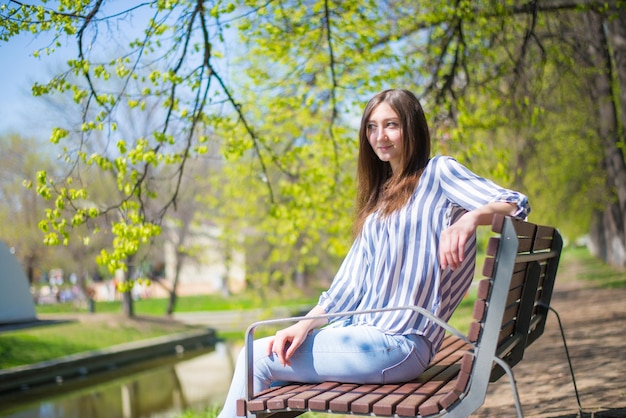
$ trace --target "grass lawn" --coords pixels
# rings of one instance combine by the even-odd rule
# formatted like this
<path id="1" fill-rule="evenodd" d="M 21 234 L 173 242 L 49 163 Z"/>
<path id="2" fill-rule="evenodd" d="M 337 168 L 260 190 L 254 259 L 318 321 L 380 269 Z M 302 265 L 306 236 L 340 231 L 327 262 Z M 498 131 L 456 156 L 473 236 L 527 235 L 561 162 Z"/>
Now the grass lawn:
<path id="1" fill-rule="evenodd" d="M 561 265 L 557 278 L 557 282 L 561 280 L 578 280 L 587 284 L 592 287 L 613 288 L 622 288 L 626 287 L 626 272 L 616 269 L 593 257 L 586 248 L 580 247 L 564 250 L 561 259 Z"/>
<path id="2" fill-rule="evenodd" d="M 76 353 L 105 348 L 119 344 L 187 331 L 194 328 L 172 321 L 159 318 L 141 317 L 131 320 L 121 315 L 103 314 L 77 314 L 76 318 L 51 324 L 0 333 L 0 369 L 2 369 L 49 360 Z M 50 315 L 37 315 L 42 320 L 50 319 Z"/>
<path id="3" fill-rule="evenodd" d="M 10 331 L 0 332 L 0 369 L 35 363 L 77 353 L 109 347 L 114 345 L 186 331 L 195 328 L 165 317 L 168 299 L 145 299 L 134 301 L 135 318 L 129 319 L 122 314 L 122 306 L 120 301 L 104 302 L 95 302 L 95 313 L 89 314 L 86 306 L 77 305 L 72 302 L 57 304 L 36 305 L 37 319 L 68 319 L 64 322 Z M 250 294 L 234 295 L 227 299 L 219 295 L 204 295 L 178 298 L 176 312 L 240 310 L 272 306 L 291 306 L 314 305 L 317 299 L 293 298 L 286 301 L 267 303 Z M 243 339 L 245 328 L 240 332 L 220 334 L 221 338 L 233 340 Z"/>
<path id="4" fill-rule="evenodd" d="M 225 298 L 220 295 L 203 295 L 178 297 L 175 312 L 219 311 L 252 309 L 267 306 L 278 306 L 295 307 L 303 305 L 314 305 L 318 298 L 298 298 L 282 300 L 275 305 L 276 301 L 266 302 L 251 294 L 245 293 Z M 142 299 L 134 301 L 134 307 L 136 315 L 146 315 L 163 316 L 166 312 L 169 300 L 165 298 L 155 298 L 153 299 Z M 88 312 L 86 306 L 81 306 L 69 303 L 61 304 L 39 305 L 35 307 L 38 314 L 61 313 L 67 314 Z M 97 301 L 95 305 L 95 313 L 118 313 L 122 311 L 121 301 Z"/>

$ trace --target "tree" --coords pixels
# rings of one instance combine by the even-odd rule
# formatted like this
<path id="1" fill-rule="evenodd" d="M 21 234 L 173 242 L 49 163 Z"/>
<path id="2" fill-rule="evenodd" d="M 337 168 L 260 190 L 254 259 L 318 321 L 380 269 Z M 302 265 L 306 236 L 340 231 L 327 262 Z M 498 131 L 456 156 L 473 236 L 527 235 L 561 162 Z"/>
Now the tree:
<path id="1" fill-rule="evenodd" d="M 15 254 L 24 267 L 30 285 L 34 284 L 41 275 L 41 268 L 49 263 L 52 253 L 51 249 L 43 244 L 37 225 L 45 214 L 45 209 L 50 207 L 38 197 L 35 191 L 24 188 L 24 183 L 35 182 L 38 170 L 44 170 L 55 171 L 53 163 L 47 156 L 45 152 L 35 152 L 39 147 L 35 140 L 18 136 L 14 134 L 0 138 L 3 145 L 3 151 L 0 157 L 0 198 L 3 203 L 0 218 L 3 226 L 1 236 L 8 246 L 15 250 Z"/>
<path id="2" fill-rule="evenodd" d="M 98 237 L 90 246 L 86 246 L 82 240 L 75 239 L 66 247 L 51 247 L 44 245 L 37 225 L 49 210 L 53 210 L 53 204 L 40 199 L 35 190 L 23 186 L 36 182 L 37 174 L 42 169 L 54 174 L 60 168 L 51 156 L 50 148 L 41 141 L 12 134 L 0 138 L 3 148 L 0 164 L 0 197 L 3 203 L 0 213 L 0 218 L 3 226 L 0 237 L 10 247 L 15 250 L 15 255 L 24 267 L 30 285 L 36 287 L 51 269 L 60 269 L 67 274 L 76 273 L 79 280 L 78 284 L 84 288 L 86 278 L 93 277 L 96 269 L 95 256 L 102 242 L 97 242 L 103 237 Z M 90 236 L 84 227 L 77 231 L 84 237 Z"/>
<path id="3" fill-rule="evenodd" d="M 626 16 L 622 14 L 607 16 L 602 13 L 590 13 L 582 20 L 584 31 L 588 34 L 586 46 L 587 55 L 582 64 L 591 71 L 588 79 L 590 95 L 595 98 L 597 123 L 596 128 L 602 141 L 604 152 L 603 165 L 606 172 L 606 189 L 609 197 L 603 211 L 598 210 L 591 229 L 592 251 L 614 266 L 626 267 L 626 166 L 623 149 L 626 139 L 624 127 L 626 126 L 626 69 L 626 31 L 623 26 L 626 22 Z"/>
<path id="4" fill-rule="evenodd" d="M 214 150 L 208 152 L 204 162 L 197 159 L 189 160 L 189 165 L 180 187 L 180 200 L 185 203 L 177 206 L 175 210 L 167 216 L 162 241 L 166 242 L 172 249 L 172 258 L 174 275 L 171 283 L 166 284 L 164 279 L 156 281 L 170 294 L 166 314 L 173 315 L 178 297 L 177 289 L 181 278 L 181 272 L 184 266 L 194 262 L 199 263 L 216 262 L 216 260 L 205 260 L 202 256 L 205 249 L 197 238 L 202 234 L 210 223 L 211 215 L 213 211 L 202 204 L 202 198 L 212 193 L 211 185 L 207 180 L 215 170 L 211 168 L 219 161 Z"/>
<path id="5" fill-rule="evenodd" d="M 480 1 L 430 2 L 284 1 L 256 2 L 157 1 L 131 5 L 102 1 L 62 1 L 48 8 L 9 1 L 2 7 L 2 40 L 24 31 L 52 31 L 55 40 L 49 51 L 67 41 L 76 43 L 76 59 L 68 61 L 68 68 L 46 84 L 34 85 L 35 94 L 70 94 L 83 118 L 79 127 L 63 126 L 53 131 L 51 140 L 63 148 L 73 176 L 58 180 L 42 175 L 38 187 L 42 194 L 55 197 L 57 204 L 74 210 L 71 219 L 54 210 L 47 219 L 48 243 L 67 240 L 71 227 L 115 212 L 113 248 L 102 253 L 99 261 L 114 269 L 123 268 L 125 260 L 160 232 L 160 219 L 179 202 L 181 182 L 191 157 L 206 153 L 211 140 L 221 144 L 225 161 L 231 164 L 237 178 L 244 178 L 242 169 L 253 174 L 255 193 L 232 200 L 238 205 L 250 201 L 257 209 L 254 227 L 267 237 L 274 269 L 280 277 L 297 276 L 315 263 L 315 257 L 305 258 L 317 244 L 335 242 L 338 254 L 347 246 L 338 236 L 345 233 L 350 218 L 352 169 L 350 163 L 354 156 L 354 118 L 358 116 L 364 99 L 382 88 L 399 85 L 418 91 L 431 117 L 436 149 L 448 151 L 477 166 L 490 162 L 495 177 L 524 187 L 527 168 L 542 166 L 543 157 L 539 150 L 549 149 L 545 132 L 556 119 L 541 101 L 551 91 L 567 92 L 565 81 L 572 81 L 580 93 L 586 89 L 585 81 L 608 82 L 612 89 L 596 87 L 579 106 L 611 102 L 615 115 L 624 106 L 614 99 L 622 97 L 623 50 L 619 42 L 625 7 L 623 1 L 561 0 L 523 2 L 484 0 Z M 85 167 L 109 172 L 116 178 L 120 193 L 100 208 L 85 208 L 76 203 L 88 199 L 85 190 L 70 185 Z M 623 156 L 611 151 L 623 138 L 623 116 L 599 125 L 597 136 L 604 139 L 606 184 L 615 192 L 614 184 L 623 174 Z M 149 110 L 158 124 L 146 135 L 122 136 L 118 126 L 131 123 L 134 115 Z M 173 188 L 159 196 L 158 207 L 154 207 L 159 174 L 166 165 L 173 174 Z M 578 40 L 594 45 L 598 52 L 568 60 L 561 51 L 571 51 Z M 588 28 L 606 30 L 604 39 L 598 30 L 575 33 L 559 22 L 578 22 L 590 19 Z M 497 150 L 497 162 L 488 154 L 487 143 L 501 144 L 504 137 L 516 140 Z M 280 268 L 286 261 L 296 260 L 295 276 Z M 132 38 L 128 43 L 108 29 L 114 25 Z M 549 201 L 538 205 L 562 211 L 569 210 Z M 555 161 L 561 179 L 570 168 Z M 220 209 L 233 214 L 233 206 L 220 201 Z M 589 145 L 589 132 L 582 132 L 577 138 Z M 606 70 L 618 66 L 617 75 L 606 78 Z M 597 184 L 596 169 L 586 190 Z M 608 51 L 609 60 L 598 60 L 599 54 Z M 571 99 L 550 105 L 574 104 Z M 579 66 L 583 58 L 591 67 Z M 571 121 L 563 113 L 563 125 Z M 623 239 L 604 228 L 605 233 Z"/>

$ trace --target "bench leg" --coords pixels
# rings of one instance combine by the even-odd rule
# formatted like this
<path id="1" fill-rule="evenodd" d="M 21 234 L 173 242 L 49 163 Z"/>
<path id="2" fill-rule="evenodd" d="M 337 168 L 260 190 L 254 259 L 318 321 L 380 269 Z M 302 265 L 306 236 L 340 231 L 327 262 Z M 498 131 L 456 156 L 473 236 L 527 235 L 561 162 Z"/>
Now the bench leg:
<path id="1" fill-rule="evenodd" d="M 582 407 L 577 386 L 571 359 L 568 348 L 565 335 L 564 328 L 561 321 L 560 316 L 556 310 L 552 307 L 548 305 L 548 309 L 554 313 L 557 319 L 567 359 L 573 383 L 574 389 L 579 411 L 581 417 L 584 416 Z"/>
<path id="2" fill-rule="evenodd" d="M 510 366 L 504 361 L 498 357 L 494 357 L 494 361 L 501 366 L 508 376 L 511 386 L 516 408 L 518 418 L 523 418 L 523 414 L 520 400 L 519 395 L 514 377 L 513 372 Z"/>

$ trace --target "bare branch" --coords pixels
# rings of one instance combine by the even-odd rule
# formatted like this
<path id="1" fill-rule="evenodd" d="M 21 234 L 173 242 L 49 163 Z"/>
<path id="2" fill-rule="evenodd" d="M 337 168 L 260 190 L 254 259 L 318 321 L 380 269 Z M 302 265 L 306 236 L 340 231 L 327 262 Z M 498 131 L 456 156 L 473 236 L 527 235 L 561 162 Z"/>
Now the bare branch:
<path id="1" fill-rule="evenodd" d="M 225 94 L 226 94 L 228 101 L 233 107 L 245 129 L 248 134 L 253 141 L 253 145 L 260 163 L 262 172 L 269 179 L 267 167 L 260 149 L 260 141 L 242 111 L 241 106 L 235 99 L 230 90 L 221 77 L 215 70 L 210 61 L 211 55 L 211 46 L 208 29 L 205 19 L 201 19 L 201 27 L 205 46 L 204 65 L 210 71 L 209 76 L 215 78 Z M 271 203 L 275 203 L 275 199 L 273 189 L 270 182 L 266 182 Z M 203 0 L 198 0 L 198 4 L 202 7 Z"/>
<path id="2" fill-rule="evenodd" d="M 78 32 L 78 43 L 79 57 L 82 62 L 85 58 L 83 44 L 83 37 L 85 29 L 89 26 L 92 20 L 99 10 L 104 1 L 105 0 L 97 0 L 94 6 L 88 15 L 84 17 L 84 21 L 81 27 Z M 95 98 L 96 102 L 100 105 L 106 109 L 107 107 L 106 104 L 100 101 L 96 92 L 95 86 L 94 86 L 88 69 L 83 69 L 83 75 L 87 81 L 90 91 L 91 96 Z M 111 109 L 107 109 L 110 112 Z"/>
<path id="3" fill-rule="evenodd" d="M 328 48 L 330 61 L 329 65 L 331 73 L 332 88 L 331 89 L 331 118 L 328 130 L 329 131 L 329 135 L 333 144 L 333 149 L 335 160 L 335 179 L 337 182 L 337 176 L 339 172 L 339 161 L 337 140 L 334 135 L 333 129 L 335 124 L 338 113 L 337 108 L 337 103 L 336 92 L 338 85 L 335 70 L 335 60 L 332 42 L 330 11 L 328 0 L 324 0 L 324 4 L 325 22 Z"/>

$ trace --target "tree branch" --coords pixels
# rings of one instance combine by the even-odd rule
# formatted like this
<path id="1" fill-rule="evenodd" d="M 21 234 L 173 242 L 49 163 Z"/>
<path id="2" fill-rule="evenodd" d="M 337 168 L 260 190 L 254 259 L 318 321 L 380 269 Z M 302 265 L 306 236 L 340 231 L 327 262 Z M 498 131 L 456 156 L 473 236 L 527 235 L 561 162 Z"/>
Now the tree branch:
<path id="1" fill-rule="evenodd" d="M 339 165 L 338 147 L 336 138 L 335 138 L 333 130 L 336 120 L 338 114 L 336 92 L 338 86 L 336 73 L 335 70 L 335 60 L 332 42 L 330 11 L 328 0 L 324 0 L 324 12 L 325 16 L 324 20 L 326 28 L 327 42 L 330 64 L 331 79 L 332 83 L 331 94 L 331 119 L 328 130 L 333 144 L 333 148 L 335 163 L 335 184 L 338 181 Z"/>
<path id="2" fill-rule="evenodd" d="M 261 170 L 268 180 L 266 183 L 271 202 L 274 203 L 276 202 L 274 195 L 273 189 L 270 182 L 267 167 L 260 149 L 259 139 L 244 115 L 240 104 L 237 103 L 229 89 L 226 85 L 221 77 L 215 70 L 210 61 L 211 53 L 210 42 L 208 28 L 204 19 L 201 19 L 201 26 L 205 49 L 204 61 L 203 65 L 209 70 L 209 77 L 215 77 L 223 92 L 226 94 L 228 102 L 232 105 L 246 131 L 253 142 L 253 146 L 255 150 L 261 166 Z M 202 7 L 203 0 L 198 0 L 199 5 Z"/>

